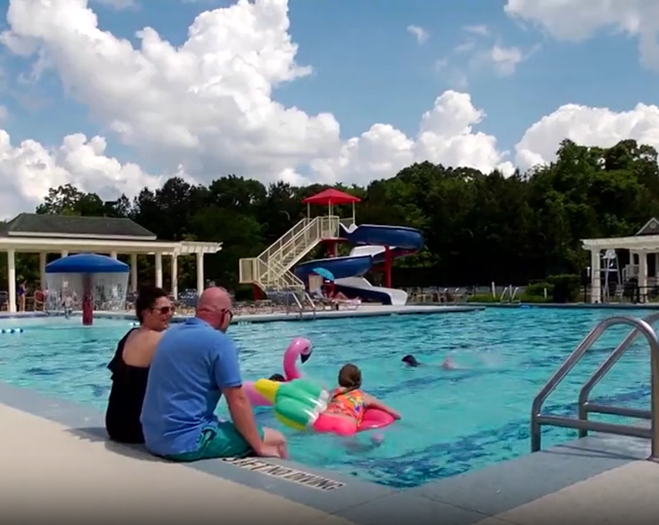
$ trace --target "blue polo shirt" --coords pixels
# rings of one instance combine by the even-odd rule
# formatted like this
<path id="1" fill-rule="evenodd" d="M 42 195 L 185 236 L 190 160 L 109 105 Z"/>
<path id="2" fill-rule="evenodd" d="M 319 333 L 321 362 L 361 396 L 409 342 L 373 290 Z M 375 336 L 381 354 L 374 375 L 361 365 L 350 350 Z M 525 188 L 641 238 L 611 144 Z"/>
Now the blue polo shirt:
<path id="1" fill-rule="evenodd" d="M 238 359 L 238 351 L 233 341 L 225 334 L 214 329 L 204 321 L 194 317 L 181 324 L 172 327 L 166 331 L 157 347 L 150 368 L 145 396 L 141 414 L 141 421 L 147 449 L 156 455 L 173 455 L 196 451 L 199 439 L 203 429 L 217 424 L 217 418 L 214 413 L 223 388 L 237 387 L 242 384 Z"/>

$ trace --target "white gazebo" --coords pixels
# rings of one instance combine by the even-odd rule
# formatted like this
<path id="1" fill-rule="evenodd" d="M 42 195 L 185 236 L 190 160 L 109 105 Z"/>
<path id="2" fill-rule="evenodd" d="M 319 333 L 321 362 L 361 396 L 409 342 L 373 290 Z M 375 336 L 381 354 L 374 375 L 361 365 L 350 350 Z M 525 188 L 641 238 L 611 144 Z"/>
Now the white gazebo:
<path id="1" fill-rule="evenodd" d="M 155 259 L 155 282 L 158 287 L 163 286 L 163 256 L 170 257 L 171 266 L 172 296 L 177 299 L 178 291 L 178 256 L 196 255 L 197 283 L 197 292 L 204 290 L 204 275 L 203 258 L 205 254 L 218 253 L 222 248 L 222 243 L 210 242 L 170 242 L 157 240 L 156 235 L 129 219 L 97 217 L 60 216 L 31 214 L 23 213 L 0 227 L 0 252 L 6 252 L 8 263 L 8 311 L 16 312 L 16 272 L 15 257 L 16 253 L 40 253 L 40 278 L 43 287 L 46 281 L 45 270 L 48 253 L 58 253 L 62 256 L 83 252 L 106 253 L 115 258 L 120 254 L 130 255 L 130 286 L 132 291 L 137 291 L 137 255 L 153 255 Z"/>
<path id="2" fill-rule="evenodd" d="M 608 269 L 602 269 L 602 254 L 607 251 L 628 250 L 630 255 L 629 262 L 622 270 L 622 280 L 626 281 L 631 278 L 636 278 L 638 282 L 639 292 L 641 302 L 647 301 L 647 288 L 659 285 L 659 219 L 652 217 L 634 236 L 613 238 L 589 239 L 582 240 L 583 248 L 591 252 L 590 274 L 591 284 L 590 303 L 602 303 L 601 275 L 603 271 Z"/>

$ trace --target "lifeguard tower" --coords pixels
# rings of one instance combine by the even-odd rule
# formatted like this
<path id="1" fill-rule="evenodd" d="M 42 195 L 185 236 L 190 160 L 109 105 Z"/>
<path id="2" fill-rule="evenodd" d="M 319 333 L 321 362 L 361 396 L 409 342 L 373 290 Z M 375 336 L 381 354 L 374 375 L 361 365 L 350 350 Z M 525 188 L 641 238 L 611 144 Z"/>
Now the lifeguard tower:
<path id="1" fill-rule="evenodd" d="M 321 268 L 334 277 L 337 288 L 347 296 L 364 298 L 387 304 L 405 304 L 408 296 L 404 291 L 391 289 L 391 266 L 394 258 L 413 253 L 423 246 L 423 237 L 418 230 L 400 226 L 356 225 L 355 205 L 362 200 L 357 197 L 335 189 L 328 189 L 301 201 L 307 205 L 307 216 L 257 257 L 240 260 L 240 284 L 253 284 L 256 296 L 263 292 L 289 290 L 304 290 L 308 277 Z M 385 276 L 385 287 L 374 287 L 362 276 L 375 265 L 383 265 Z M 327 246 L 328 257 L 300 263 L 305 256 L 321 243 Z M 352 204 L 352 217 L 341 219 L 335 212 L 334 206 Z M 348 256 L 338 257 L 337 246 L 341 241 L 356 245 Z M 311 217 L 311 205 L 328 207 L 328 216 Z"/>

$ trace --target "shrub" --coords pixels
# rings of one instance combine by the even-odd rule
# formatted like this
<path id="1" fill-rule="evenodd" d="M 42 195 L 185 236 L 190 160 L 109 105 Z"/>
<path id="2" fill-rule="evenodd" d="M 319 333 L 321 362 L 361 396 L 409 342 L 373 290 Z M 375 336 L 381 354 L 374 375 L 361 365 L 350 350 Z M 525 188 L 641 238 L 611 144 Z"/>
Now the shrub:
<path id="1" fill-rule="evenodd" d="M 492 294 L 486 293 L 484 294 L 476 294 L 468 297 L 466 302 L 477 303 L 496 303 L 500 300 L 492 296 Z"/>
<path id="2" fill-rule="evenodd" d="M 581 280 L 579 275 L 573 274 L 562 274 L 547 277 L 547 282 L 553 286 L 553 302 L 560 303 L 577 302 L 580 294 L 580 284 Z"/>
<path id="3" fill-rule="evenodd" d="M 529 284 L 522 293 L 523 296 L 533 297 L 545 299 L 545 289 L 548 299 L 553 297 L 554 285 L 550 284 L 547 282 L 541 282 L 537 283 Z"/>
<path id="4" fill-rule="evenodd" d="M 543 293 L 540 295 L 529 294 L 525 292 L 520 295 L 519 299 L 521 303 L 538 304 L 552 302 L 552 295 L 548 292 L 548 296 L 546 300 Z"/>

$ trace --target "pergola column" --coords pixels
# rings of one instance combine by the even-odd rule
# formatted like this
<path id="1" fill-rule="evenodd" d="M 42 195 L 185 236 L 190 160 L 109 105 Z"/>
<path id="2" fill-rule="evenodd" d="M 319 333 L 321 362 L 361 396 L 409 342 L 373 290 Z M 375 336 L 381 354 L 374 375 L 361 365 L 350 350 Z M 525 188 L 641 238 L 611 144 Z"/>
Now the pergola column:
<path id="1" fill-rule="evenodd" d="M 178 296 L 178 256 L 175 252 L 171 257 L 171 294 L 174 300 L 177 300 Z"/>
<path id="2" fill-rule="evenodd" d="M 118 258 L 118 254 L 117 251 L 111 251 L 110 256 L 111 258 L 116 260 Z"/>
<path id="3" fill-rule="evenodd" d="M 17 310 L 16 283 L 15 249 L 9 249 L 7 252 L 7 257 L 8 265 L 7 263 L 8 275 L 8 311 L 14 314 Z"/>
<path id="4" fill-rule="evenodd" d="M 46 272 L 47 258 L 47 252 L 40 252 L 39 255 L 40 282 L 40 289 L 44 292 L 47 288 Z"/>
<path id="5" fill-rule="evenodd" d="M 647 255 L 647 251 L 638 251 L 639 262 L 638 283 L 639 288 L 640 302 L 646 302 L 648 282 L 648 274 Z"/>
<path id="6" fill-rule="evenodd" d="M 133 293 L 137 292 L 138 284 L 138 275 L 137 258 L 137 254 L 133 253 L 130 257 L 130 288 Z"/>
<path id="7" fill-rule="evenodd" d="M 155 251 L 155 283 L 156 287 L 162 288 L 163 284 L 163 278 L 162 257 L 162 253 L 159 251 Z"/>
<path id="8" fill-rule="evenodd" d="M 204 281 L 205 283 L 204 274 L 204 268 L 203 253 L 196 253 L 196 260 L 197 282 L 197 293 L 201 294 L 205 288 Z"/>
<path id="9" fill-rule="evenodd" d="M 601 249 L 591 249 L 591 280 L 590 303 L 600 303 L 601 301 Z"/>

